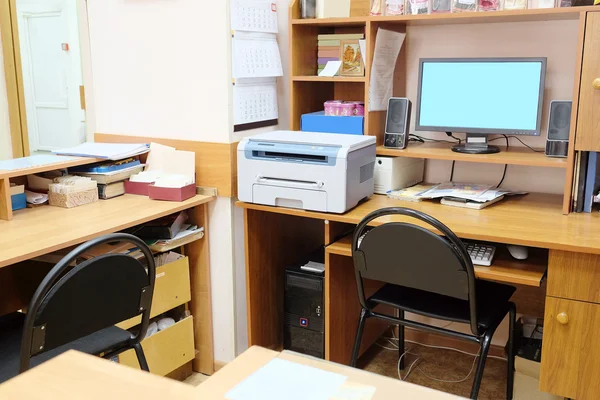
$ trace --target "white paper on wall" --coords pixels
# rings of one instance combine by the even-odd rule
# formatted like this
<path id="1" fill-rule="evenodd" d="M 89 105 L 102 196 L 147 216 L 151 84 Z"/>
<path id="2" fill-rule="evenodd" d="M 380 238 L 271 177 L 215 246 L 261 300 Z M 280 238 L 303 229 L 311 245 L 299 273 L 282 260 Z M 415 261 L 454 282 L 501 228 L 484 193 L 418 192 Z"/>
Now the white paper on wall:
<path id="1" fill-rule="evenodd" d="M 236 32 L 233 39 L 232 48 L 233 79 L 248 78 L 278 77 L 283 75 L 281 59 L 275 34 L 260 33 Z"/>
<path id="2" fill-rule="evenodd" d="M 274 1 L 258 0 L 231 0 L 231 28 L 235 31 L 263 32 L 274 33 L 278 33 L 277 8 Z"/>
<path id="3" fill-rule="evenodd" d="M 372 65 L 369 92 L 369 111 L 383 111 L 387 110 L 388 99 L 393 95 L 393 81 L 396 62 L 404 41 L 406 34 L 379 28 L 377 33 L 374 55 Z"/>
<path id="4" fill-rule="evenodd" d="M 272 120 L 278 118 L 277 87 L 275 78 L 252 78 L 236 80 L 233 90 L 233 103 L 234 125 L 239 125 L 248 123 Z"/>

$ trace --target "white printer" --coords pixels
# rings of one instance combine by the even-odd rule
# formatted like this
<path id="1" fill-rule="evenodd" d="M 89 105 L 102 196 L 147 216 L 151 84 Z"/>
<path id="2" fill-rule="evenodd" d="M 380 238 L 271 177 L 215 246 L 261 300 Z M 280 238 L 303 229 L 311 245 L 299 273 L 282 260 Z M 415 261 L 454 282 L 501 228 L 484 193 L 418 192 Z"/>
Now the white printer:
<path id="1" fill-rule="evenodd" d="M 288 131 L 276 131 L 245 138 L 238 145 L 238 195 L 240 200 L 245 202 L 326 212 L 343 213 L 357 205 L 359 201 L 372 195 L 374 190 L 374 167 L 376 155 L 376 138 L 371 136 Z"/>

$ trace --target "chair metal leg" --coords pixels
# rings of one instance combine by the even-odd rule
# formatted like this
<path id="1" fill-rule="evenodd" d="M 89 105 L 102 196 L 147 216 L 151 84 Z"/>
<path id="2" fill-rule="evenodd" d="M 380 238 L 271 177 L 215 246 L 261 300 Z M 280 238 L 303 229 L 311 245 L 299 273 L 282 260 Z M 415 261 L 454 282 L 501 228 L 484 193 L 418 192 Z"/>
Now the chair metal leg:
<path id="1" fill-rule="evenodd" d="M 398 328 L 398 343 L 399 355 L 397 356 L 401 357 L 399 368 L 403 370 L 405 366 L 405 357 L 401 356 L 405 353 L 405 329 L 404 325 L 399 325 Z M 403 320 L 405 316 L 405 312 L 403 310 L 399 310 L 399 318 Z"/>
<path id="2" fill-rule="evenodd" d="M 474 380 L 470 397 L 470 399 L 478 399 L 478 394 L 483 376 L 487 356 L 491 343 L 492 333 L 486 332 L 482 340 L 481 345 L 481 349 Z"/>
<path id="3" fill-rule="evenodd" d="M 135 345 L 134 343 L 134 349 L 141 369 L 150 373 L 148 364 L 142 347 L 140 343 L 136 343 Z"/>
<path id="4" fill-rule="evenodd" d="M 514 364 L 515 360 L 514 347 L 514 333 L 516 321 L 516 307 L 514 303 L 509 303 L 509 334 L 508 347 L 507 374 L 507 400 L 512 400 L 513 396 L 514 378 Z"/>
<path id="5" fill-rule="evenodd" d="M 356 335 L 350 364 L 352 367 L 356 367 L 357 360 L 363 333 L 364 329 L 364 325 L 366 320 L 368 311 L 364 308 L 362 308 L 360 314 L 359 322 Z"/>

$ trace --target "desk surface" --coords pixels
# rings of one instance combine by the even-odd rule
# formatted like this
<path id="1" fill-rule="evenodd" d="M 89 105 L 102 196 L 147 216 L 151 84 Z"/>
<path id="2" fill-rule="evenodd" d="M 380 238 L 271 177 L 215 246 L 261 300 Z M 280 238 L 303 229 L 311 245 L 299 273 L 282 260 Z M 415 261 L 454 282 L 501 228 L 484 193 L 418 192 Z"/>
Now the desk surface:
<path id="1" fill-rule="evenodd" d="M 200 385 L 197 389 L 198 399 L 224 399 L 226 393 L 250 375 L 273 359 L 277 358 L 347 376 L 347 383 L 376 387 L 375 393 L 370 399 L 375 400 L 402 398 L 436 400 L 442 400 L 461 399 L 456 396 L 420 386 L 338 364 L 302 355 L 297 353 L 285 351 L 281 353 L 256 346 L 249 349 Z"/>
<path id="2" fill-rule="evenodd" d="M 76 244 L 84 242 L 92 238 L 124 229 L 205 203 L 210 202 L 214 197 L 198 195 L 183 202 L 174 202 L 151 200 L 146 196 L 126 195 L 108 200 L 101 200 L 95 203 L 69 209 L 50 206 L 42 206 L 37 208 L 15 211 L 12 221 L 0 221 L 0 267 L 6 266 Z"/>
<path id="3" fill-rule="evenodd" d="M 391 199 L 383 195 L 374 195 L 368 200 L 344 214 L 334 214 L 260 205 L 241 202 L 237 202 L 238 206 L 250 209 L 353 224 L 357 224 L 370 212 L 387 207 L 407 207 L 424 212 L 438 219 L 456 233 L 461 238 L 578 252 L 600 254 L 600 213 L 596 212 L 565 215 L 561 214 L 562 206 L 562 196 L 532 193 L 531 194 L 507 199 L 481 210 L 474 210 L 441 205 L 437 202 L 426 201 L 415 203 Z M 385 222 L 407 220 L 406 218 L 392 217 L 376 219 L 376 224 Z"/>
<path id="4" fill-rule="evenodd" d="M 42 400 L 77 400 L 134 399 L 155 400 L 178 399 L 185 400 L 190 399 L 202 399 L 196 393 L 195 388 L 180 382 L 158 376 L 95 357 L 74 351 L 69 351 L 0 385 L 0 399 Z"/>

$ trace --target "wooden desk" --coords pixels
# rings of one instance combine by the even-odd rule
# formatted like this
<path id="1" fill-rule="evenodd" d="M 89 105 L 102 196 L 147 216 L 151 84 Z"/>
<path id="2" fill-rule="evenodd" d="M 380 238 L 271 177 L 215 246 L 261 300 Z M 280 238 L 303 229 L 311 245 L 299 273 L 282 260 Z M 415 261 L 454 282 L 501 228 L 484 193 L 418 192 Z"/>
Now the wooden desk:
<path id="1" fill-rule="evenodd" d="M 430 400 L 459 399 L 459 397 L 420 386 L 341 365 L 305 356 L 297 353 L 286 351 L 280 353 L 260 347 L 252 347 L 204 382 L 197 389 L 198 399 L 224 399 L 226 393 L 254 372 L 272 360 L 276 358 L 327 371 L 345 375 L 348 383 L 368 386 L 376 388 L 371 400 L 404 399 L 425 399 Z"/>
<path id="2" fill-rule="evenodd" d="M 174 380 L 143 372 L 96 357 L 74 351 L 69 351 L 0 385 L 0 398 L 5 399 L 40 400 L 77 400 L 134 399 L 155 400 L 178 399 L 184 400 L 191 399 L 201 399 L 193 387 Z"/>
<path id="3" fill-rule="evenodd" d="M 207 204 L 215 197 L 197 195 L 183 202 L 154 201 L 146 196 L 126 195 L 70 209 L 48 206 L 15 211 L 11 221 L 0 221 L 0 281 L 1 307 L 7 302 L 12 308 L 0 307 L 0 312 L 12 312 L 27 305 L 31 293 L 26 294 L 20 293 L 20 286 L 27 277 L 31 270 L 22 267 L 18 262 L 81 243 L 108 233 L 112 233 L 180 211 L 187 210 L 191 221 L 200 226 L 205 226 L 206 235 L 203 239 L 185 245 L 184 250 L 189 262 L 189 277 L 187 281 L 192 289 L 189 304 L 193 318 L 193 329 L 191 319 L 185 322 L 185 326 L 177 329 L 189 328 L 188 332 L 193 331 L 193 344 L 197 353 L 187 359 L 194 359 L 194 369 L 207 374 L 214 372 L 209 254 L 208 245 L 208 213 Z M 188 303 L 181 298 L 179 304 Z M 14 296 L 19 297 L 20 301 L 15 301 Z M 158 342 L 158 338 L 149 338 Z"/>
<path id="4" fill-rule="evenodd" d="M 600 323 L 600 213 L 562 215 L 562 196 L 534 194 L 511 198 L 482 210 L 460 209 L 431 202 L 409 203 L 377 195 L 344 214 L 332 214 L 267 206 L 238 202 L 238 206 L 245 209 L 247 296 L 249 344 L 281 350 L 283 343 L 281 328 L 283 321 L 283 273 L 286 266 L 297 261 L 298 257 L 327 244 L 325 284 L 325 359 L 345 364 L 349 363 L 360 307 L 358 301 L 350 248 L 350 233 L 369 212 L 386 207 L 410 207 L 429 214 L 443 222 L 461 238 L 534 247 L 530 259 L 519 262 L 501 255 L 491 268 L 477 268 L 477 277 L 516 284 L 517 290 L 514 297 L 518 311 L 542 316 L 545 299 L 545 336 L 542 361 L 541 389 L 570 398 L 600 398 L 600 346 L 592 332 Z M 366 327 L 361 353 L 373 343 L 388 326 L 369 322 Z M 406 221 L 401 217 L 387 217 L 375 220 L 374 225 L 392 221 Z M 540 285 L 547 269 L 547 292 L 543 286 L 532 292 L 528 287 Z M 569 323 L 561 324 L 556 318 L 561 313 L 569 314 Z M 373 282 L 367 287 L 368 295 L 381 285 Z"/>

